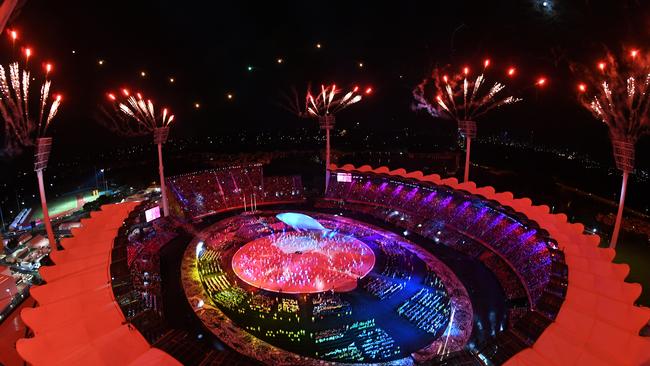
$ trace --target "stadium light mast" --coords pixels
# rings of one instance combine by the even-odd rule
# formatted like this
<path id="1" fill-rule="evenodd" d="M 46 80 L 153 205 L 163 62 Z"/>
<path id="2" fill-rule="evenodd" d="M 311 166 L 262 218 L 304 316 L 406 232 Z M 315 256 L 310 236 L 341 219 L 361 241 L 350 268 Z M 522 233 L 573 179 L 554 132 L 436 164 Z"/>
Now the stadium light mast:
<path id="1" fill-rule="evenodd" d="M 50 246 L 52 248 L 58 249 L 56 243 L 48 210 L 44 185 L 43 172 L 46 168 L 48 163 L 51 150 L 52 138 L 48 137 L 37 138 L 36 150 L 34 156 L 35 158 L 34 169 L 37 175 L 38 184 L 43 216 L 43 220 Z"/>
<path id="2" fill-rule="evenodd" d="M 168 216 L 169 212 L 166 188 L 165 182 L 162 152 L 162 145 L 167 141 L 169 133 L 169 128 L 174 118 L 167 108 L 163 108 L 159 111 L 154 107 L 154 103 L 149 99 L 145 99 L 141 93 L 137 92 L 134 94 L 129 91 L 129 89 L 123 88 L 119 94 L 107 93 L 108 100 L 111 102 L 112 110 L 101 109 L 106 119 L 101 120 L 108 128 L 121 135 L 126 136 L 139 136 L 152 134 L 154 144 L 157 145 L 158 159 L 158 166 L 160 182 L 161 196 L 163 208 L 163 215 Z"/>
<path id="3" fill-rule="evenodd" d="M 327 191 L 329 185 L 330 173 L 329 168 L 331 159 L 330 146 L 330 137 L 331 131 L 334 127 L 336 119 L 334 115 L 326 115 L 318 117 L 319 124 L 321 129 L 325 131 L 326 139 L 325 164 L 325 191 Z"/>
<path id="4" fill-rule="evenodd" d="M 331 159 L 331 132 L 335 125 L 336 119 L 335 114 L 353 104 L 359 102 L 362 98 L 359 86 L 356 86 L 351 90 L 342 95 L 339 93 L 343 91 L 334 84 L 330 86 L 321 85 L 321 90 L 315 97 L 311 92 L 309 86 L 306 95 L 304 113 L 297 105 L 293 108 L 299 116 L 303 117 L 314 118 L 318 120 L 320 128 L 325 131 L 326 140 L 325 153 L 325 192 L 327 192 L 330 176 L 329 167 Z M 370 87 L 366 89 L 365 94 L 368 95 L 373 91 Z"/>
<path id="5" fill-rule="evenodd" d="M 608 128 L 616 166 L 622 173 L 621 193 L 614 227 L 610 242 L 610 248 L 616 248 L 622 223 L 629 174 L 633 172 L 635 164 L 635 145 L 639 138 L 650 131 L 650 95 L 649 91 L 650 69 L 650 55 L 640 55 L 639 50 L 631 50 L 628 57 L 615 58 L 610 52 L 605 60 L 597 63 L 597 71 L 590 67 L 581 67 L 582 71 L 587 82 L 578 84 L 579 99 L 582 106 L 591 112 L 594 117 L 605 123 Z"/>
<path id="6" fill-rule="evenodd" d="M 40 89 L 40 97 L 37 103 L 30 103 L 30 86 L 32 78 L 30 71 L 19 66 L 18 61 L 9 65 L 9 73 L 7 74 L 4 67 L 0 66 L 0 115 L 4 123 L 5 137 L 5 145 L 1 147 L 5 154 L 12 155 L 20 153 L 25 147 L 35 146 L 34 161 L 34 170 L 37 176 L 44 223 L 50 247 L 57 251 L 58 248 L 52 228 L 47 204 L 43 174 L 48 164 L 52 143 L 52 137 L 46 137 L 46 133 L 50 124 L 57 113 L 62 99 L 61 95 L 50 96 L 51 82 L 48 78 L 52 70 L 52 64 L 46 63 L 44 67 L 45 71 L 45 80 Z M 32 54 L 31 49 L 25 48 L 25 65 L 28 65 L 27 60 Z"/>
<path id="7" fill-rule="evenodd" d="M 488 88 L 480 88 L 486 83 L 485 76 L 491 60 L 485 59 L 482 70 L 474 80 L 470 79 L 470 67 L 463 66 L 460 73 L 448 73 L 442 68 L 435 68 L 429 77 L 425 78 L 413 91 L 413 96 L 415 100 L 414 109 L 424 109 L 435 118 L 447 118 L 456 122 L 460 133 L 465 139 L 466 149 L 463 182 L 469 182 L 469 176 L 471 145 L 472 140 L 476 138 L 477 132 L 476 120 L 484 114 L 496 108 L 521 101 L 521 99 L 515 96 L 499 97 L 498 95 L 506 86 L 498 81 Z M 507 76 L 514 77 L 516 68 L 510 67 L 506 72 Z M 541 86 L 547 81 L 542 77 L 536 84 Z"/>

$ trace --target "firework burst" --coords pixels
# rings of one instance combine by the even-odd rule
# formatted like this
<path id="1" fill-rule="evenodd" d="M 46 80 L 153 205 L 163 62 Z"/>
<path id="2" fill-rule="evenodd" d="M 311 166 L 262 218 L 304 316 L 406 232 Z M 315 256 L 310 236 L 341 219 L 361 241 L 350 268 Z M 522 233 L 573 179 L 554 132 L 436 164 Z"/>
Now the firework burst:
<path id="1" fill-rule="evenodd" d="M 305 113 L 307 117 L 317 118 L 335 114 L 353 104 L 359 102 L 362 98 L 362 94 L 359 87 L 357 85 L 350 91 L 343 93 L 343 89 L 338 89 L 336 85 L 332 84 L 331 86 L 327 86 L 321 85 L 320 91 L 314 96 L 309 87 L 306 95 L 305 106 Z M 371 87 L 366 89 L 366 94 L 370 94 L 372 91 Z"/>
<path id="2" fill-rule="evenodd" d="M 518 102 L 522 99 L 512 96 L 500 97 L 505 85 L 499 82 L 494 82 L 490 87 L 485 77 L 485 73 L 492 63 L 487 58 L 483 63 L 482 71 L 476 78 L 470 77 L 470 66 L 464 66 L 459 73 L 453 74 L 442 68 L 435 68 L 430 77 L 426 78 L 413 89 L 414 102 L 413 106 L 415 110 L 423 109 L 435 117 L 445 117 L 456 121 L 460 132 L 465 138 L 465 147 L 466 153 L 464 175 L 464 182 L 468 182 L 469 176 L 471 140 L 476 137 L 477 128 L 475 120 L 486 113 L 502 106 Z M 505 73 L 508 77 L 514 77 L 516 73 L 516 68 L 510 66 Z M 539 78 L 536 84 L 542 87 L 546 82 L 546 78 Z"/>
<path id="3" fill-rule="evenodd" d="M 499 97 L 505 86 L 502 82 L 494 82 L 490 87 L 485 77 L 485 72 L 490 65 L 490 60 L 485 60 L 483 64 L 483 70 L 476 78 L 470 77 L 470 68 L 466 66 L 462 68 L 461 73 L 452 74 L 441 68 L 434 69 L 430 77 L 424 79 L 413 91 L 413 96 L 415 100 L 414 109 L 423 109 L 435 117 L 446 117 L 458 121 L 473 120 L 496 108 L 521 101 L 521 99 L 513 96 Z M 506 74 L 511 77 L 515 75 L 515 68 L 511 67 L 507 70 Z"/>
<path id="4" fill-rule="evenodd" d="M 4 151 L 10 154 L 21 150 L 26 147 L 34 145 L 37 138 L 45 136 L 51 123 L 57 114 L 62 99 L 61 95 L 51 95 L 51 82 L 48 78 L 51 64 L 47 63 L 45 80 L 40 89 L 39 97 L 33 101 L 31 97 L 31 72 L 25 69 L 21 69 L 18 63 L 14 61 L 7 69 L 0 64 L 0 114 L 4 122 Z"/>
<path id="5" fill-rule="evenodd" d="M 111 109 L 101 108 L 105 118 L 103 120 L 108 128 L 120 134 L 128 136 L 135 136 L 149 134 L 158 128 L 169 127 L 174 120 L 174 115 L 170 113 L 167 108 L 157 109 L 151 99 L 146 98 L 139 92 L 133 94 L 126 88 L 117 93 L 107 92 L 107 97 L 111 105 Z"/>
<path id="6" fill-rule="evenodd" d="M 607 125 L 612 139 L 624 140 L 635 143 L 642 134 L 647 133 L 650 126 L 650 94 L 648 89 L 650 82 L 650 57 L 642 55 L 638 50 L 630 50 L 629 56 L 618 60 L 609 52 L 605 61 L 601 61 L 596 64 L 597 68 L 575 67 L 580 69 L 579 73 L 583 74 L 585 81 L 578 84 L 579 97 L 580 103 L 598 119 Z"/>

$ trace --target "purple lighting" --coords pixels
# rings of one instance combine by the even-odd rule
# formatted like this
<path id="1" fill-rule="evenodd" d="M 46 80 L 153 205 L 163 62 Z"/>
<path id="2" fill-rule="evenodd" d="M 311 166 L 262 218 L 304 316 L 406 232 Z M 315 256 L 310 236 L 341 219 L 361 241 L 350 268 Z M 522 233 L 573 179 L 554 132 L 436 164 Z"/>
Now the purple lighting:
<path id="1" fill-rule="evenodd" d="M 533 229 L 529 231 L 520 236 L 520 239 L 522 243 L 525 243 L 532 237 L 536 234 L 536 230 Z"/>
<path id="2" fill-rule="evenodd" d="M 433 191 L 425 198 L 424 203 L 428 203 L 432 201 L 436 195 L 438 193 L 435 191 Z"/>
<path id="3" fill-rule="evenodd" d="M 452 196 L 448 196 L 440 203 L 440 207 L 445 208 L 451 203 L 453 197 Z"/>
<path id="4" fill-rule="evenodd" d="M 408 201 L 412 200 L 414 198 L 418 191 L 418 189 L 417 187 L 413 189 L 407 194 L 406 199 Z"/>

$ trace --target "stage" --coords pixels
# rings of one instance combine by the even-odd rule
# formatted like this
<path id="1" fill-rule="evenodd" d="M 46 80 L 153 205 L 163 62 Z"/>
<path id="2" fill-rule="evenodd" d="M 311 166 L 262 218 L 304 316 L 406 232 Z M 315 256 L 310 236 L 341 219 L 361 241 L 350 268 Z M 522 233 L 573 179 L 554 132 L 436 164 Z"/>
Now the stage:
<path id="1" fill-rule="evenodd" d="M 363 242 L 352 237 L 334 233 L 332 236 L 313 233 L 287 232 L 269 235 L 255 240 L 242 246 L 234 255 L 232 261 L 232 269 L 240 279 L 255 287 L 275 292 L 298 294 L 323 292 L 329 290 L 340 292 L 352 291 L 357 287 L 357 283 L 372 269 L 375 263 L 374 252 Z"/>

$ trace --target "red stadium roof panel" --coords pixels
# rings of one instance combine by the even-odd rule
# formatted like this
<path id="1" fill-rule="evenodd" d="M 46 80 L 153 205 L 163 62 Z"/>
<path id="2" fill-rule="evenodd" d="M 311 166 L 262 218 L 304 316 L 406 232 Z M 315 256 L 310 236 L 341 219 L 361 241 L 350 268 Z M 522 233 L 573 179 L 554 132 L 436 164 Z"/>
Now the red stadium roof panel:
<path id="1" fill-rule="evenodd" d="M 32 288 L 31 293 L 40 307 L 22 310 L 21 317 L 34 332 L 34 337 L 19 340 L 15 346 L 22 358 L 32 365 L 171 365 L 181 365 L 174 358 L 159 350 L 153 349 L 135 328 L 125 324 L 125 318 L 114 298 L 110 284 L 110 253 L 117 231 L 126 216 L 136 206 L 135 202 L 103 206 L 101 211 L 92 213 L 90 219 L 82 220 L 83 226 L 73 230 L 76 237 L 62 240 L 65 251 L 53 252 L 54 267 L 41 269 L 43 277 L 47 279 L 48 284 Z"/>

